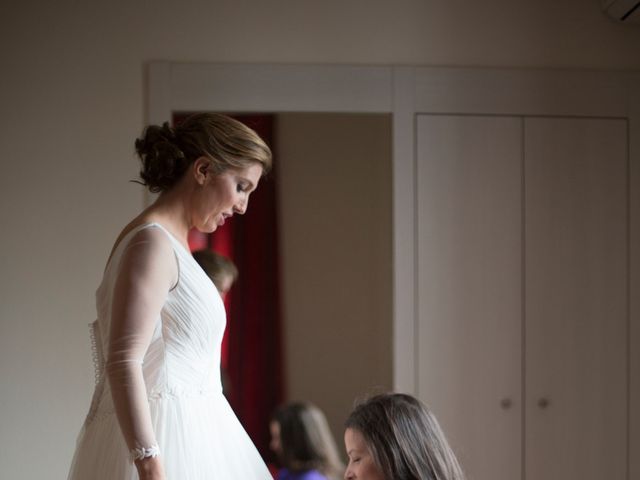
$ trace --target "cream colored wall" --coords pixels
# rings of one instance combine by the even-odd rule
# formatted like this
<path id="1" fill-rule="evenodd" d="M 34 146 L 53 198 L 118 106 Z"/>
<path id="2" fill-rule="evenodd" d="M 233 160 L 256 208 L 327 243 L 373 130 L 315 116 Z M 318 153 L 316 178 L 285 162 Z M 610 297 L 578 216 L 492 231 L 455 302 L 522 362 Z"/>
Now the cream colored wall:
<path id="1" fill-rule="evenodd" d="M 284 309 L 283 313 L 287 387 L 287 400 L 311 400 L 325 412 L 338 442 L 342 445 L 342 426 L 356 398 L 375 391 L 386 391 L 392 388 L 391 365 L 391 303 L 392 299 L 391 204 L 391 124 L 389 115 L 305 114 L 283 114 L 276 119 L 279 201 Z"/>
<path id="2" fill-rule="evenodd" d="M 108 251 L 119 227 L 143 205 L 140 189 L 127 181 L 137 174 L 131 143 L 144 124 L 144 63 L 151 60 L 194 61 L 449 65 L 640 69 L 640 29 L 614 25 L 599 12 L 599 0 L 464 1 L 376 0 L 305 2 L 286 0 L 275 2 L 220 0 L 213 2 L 182 1 L 94 2 L 4 2 L 0 10 L 0 163 L 0 403 L 0 477 L 16 479 L 65 478 L 74 439 L 88 405 L 92 379 L 86 324 L 94 319 L 93 296 Z"/>

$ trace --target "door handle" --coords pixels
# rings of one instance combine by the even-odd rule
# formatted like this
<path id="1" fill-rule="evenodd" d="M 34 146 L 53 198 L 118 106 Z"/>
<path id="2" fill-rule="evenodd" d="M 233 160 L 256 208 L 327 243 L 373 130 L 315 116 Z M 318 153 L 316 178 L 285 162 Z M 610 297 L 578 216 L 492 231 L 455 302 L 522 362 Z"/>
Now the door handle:
<path id="1" fill-rule="evenodd" d="M 541 397 L 538 401 L 537 403 L 539 408 L 544 410 L 545 409 L 549 407 L 550 403 L 549 399 L 545 397 Z"/>

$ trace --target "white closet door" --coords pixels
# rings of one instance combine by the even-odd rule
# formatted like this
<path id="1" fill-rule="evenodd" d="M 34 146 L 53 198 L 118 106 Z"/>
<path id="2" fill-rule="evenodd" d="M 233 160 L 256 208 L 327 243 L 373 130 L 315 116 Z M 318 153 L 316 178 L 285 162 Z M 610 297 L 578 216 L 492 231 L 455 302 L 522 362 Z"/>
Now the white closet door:
<path id="1" fill-rule="evenodd" d="M 418 393 L 439 419 L 471 480 L 516 480 L 521 476 L 521 432 L 522 250 L 522 120 L 509 117 L 440 116 L 419 115 L 417 122 L 418 322 L 417 345 L 418 356 L 417 377 Z"/>
<path id="2" fill-rule="evenodd" d="M 627 126 L 624 120 L 528 118 L 525 123 L 526 334 L 526 480 L 622 480 L 626 478 L 627 452 L 627 284 L 628 278 L 627 211 Z"/>

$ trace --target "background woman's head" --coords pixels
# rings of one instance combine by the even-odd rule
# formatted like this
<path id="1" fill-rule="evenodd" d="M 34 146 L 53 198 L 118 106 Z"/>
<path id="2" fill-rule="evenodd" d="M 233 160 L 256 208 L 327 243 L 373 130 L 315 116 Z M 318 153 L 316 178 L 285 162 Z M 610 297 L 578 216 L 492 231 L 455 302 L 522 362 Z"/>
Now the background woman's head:
<path id="1" fill-rule="evenodd" d="M 270 422 L 271 440 L 270 447 L 277 455 L 283 467 L 294 472 L 317 470 L 330 478 L 336 478 L 341 477 L 343 469 L 335 442 L 332 436 L 326 419 L 322 411 L 312 404 L 308 403 L 292 403 L 281 407 L 275 411 Z"/>
<path id="2" fill-rule="evenodd" d="M 208 249 L 203 249 L 192 252 L 193 257 L 203 270 L 211 279 L 219 293 L 224 298 L 235 281 L 238 277 L 238 270 L 234 263 L 228 258 L 222 255 Z"/>
<path id="3" fill-rule="evenodd" d="M 459 480 L 464 478 L 462 471 L 435 417 L 420 401 L 409 395 L 401 394 L 385 394 L 372 397 L 355 408 L 345 423 L 345 443 L 350 461 L 344 478 L 367 480 Z"/>
<path id="4" fill-rule="evenodd" d="M 203 113 L 190 116 L 173 129 L 167 122 L 161 126 L 153 125 L 147 127 L 142 135 L 135 143 L 136 151 L 142 162 L 140 177 L 143 183 L 150 191 L 155 193 L 169 190 L 178 183 L 188 169 L 198 158 L 205 157 L 210 161 L 211 174 L 219 174 L 230 168 L 242 169 L 256 163 L 260 164 L 264 174 L 271 168 L 271 151 L 261 138 L 251 129 L 240 122 L 224 115 L 211 113 Z"/>

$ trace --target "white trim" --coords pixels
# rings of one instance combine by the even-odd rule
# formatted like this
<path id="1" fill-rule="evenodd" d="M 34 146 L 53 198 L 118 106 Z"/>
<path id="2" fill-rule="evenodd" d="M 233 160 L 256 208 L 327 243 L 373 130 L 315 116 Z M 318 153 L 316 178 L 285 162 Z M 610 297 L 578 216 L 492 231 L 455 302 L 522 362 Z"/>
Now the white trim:
<path id="1" fill-rule="evenodd" d="M 629 217 L 630 219 L 629 248 L 630 263 L 629 268 L 629 371 L 629 451 L 629 479 L 640 479 L 640 473 L 640 73 L 627 76 L 629 99 L 629 142 L 630 177 L 629 181 L 630 193 Z"/>
<path id="2" fill-rule="evenodd" d="M 149 68 L 152 89 L 149 108 L 151 121 L 152 114 L 179 111 L 272 112 L 378 112 L 391 113 L 391 69 L 386 67 L 294 65 L 224 64 L 195 63 L 152 63 Z M 160 87 L 158 83 L 164 83 L 164 88 Z"/>
<path id="3" fill-rule="evenodd" d="M 417 354 L 416 348 L 417 332 L 417 323 L 415 303 L 417 287 L 416 282 L 416 239 L 415 206 L 416 202 L 415 181 L 415 116 L 413 91 L 414 69 L 410 67 L 395 67 L 394 72 L 393 92 L 394 96 L 393 127 L 393 207 L 393 262 L 394 268 L 393 303 L 393 382 L 394 390 L 417 394 L 416 380 Z"/>
<path id="4" fill-rule="evenodd" d="M 171 76 L 171 64 L 167 63 L 151 63 L 148 67 L 148 99 L 146 120 L 148 124 L 161 124 L 165 121 L 170 121 L 173 107 Z"/>

